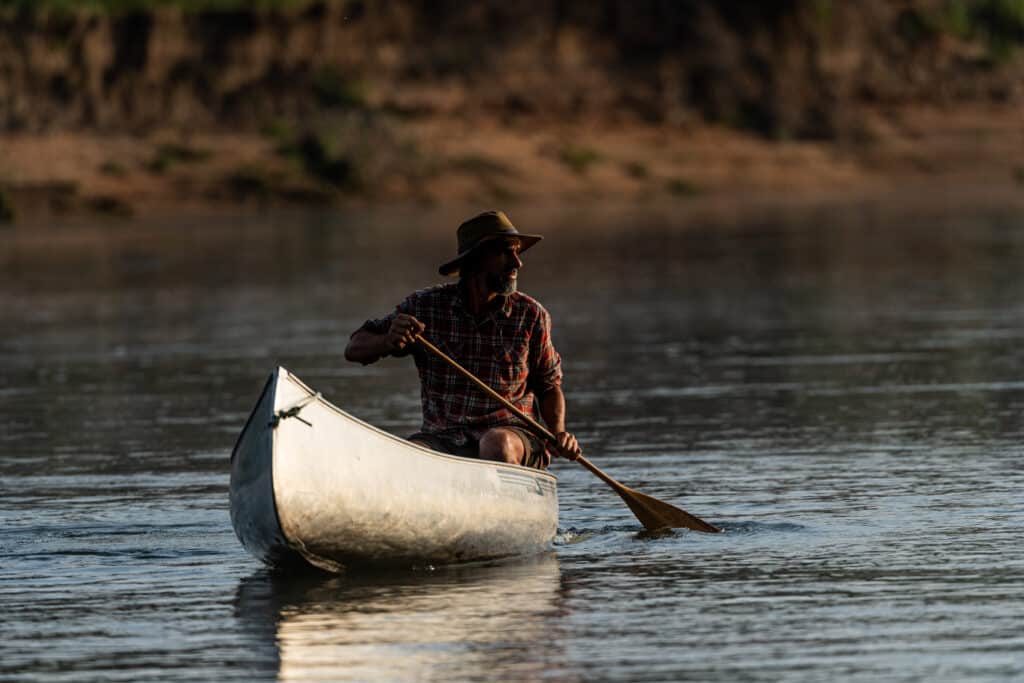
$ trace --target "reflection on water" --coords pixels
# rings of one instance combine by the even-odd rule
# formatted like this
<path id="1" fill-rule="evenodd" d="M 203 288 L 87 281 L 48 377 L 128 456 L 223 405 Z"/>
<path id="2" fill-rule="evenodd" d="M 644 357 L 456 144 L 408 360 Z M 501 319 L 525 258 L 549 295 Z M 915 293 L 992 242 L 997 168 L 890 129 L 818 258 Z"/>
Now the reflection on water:
<path id="1" fill-rule="evenodd" d="M 563 659 L 565 596 L 555 555 L 551 553 L 532 559 L 490 566 L 452 568 L 371 578 L 355 576 L 276 577 L 264 570 L 241 581 L 236 594 L 236 614 L 257 641 L 255 647 L 273 652 L 278 681 L 492 680 L 493 671 L 502 671 L 502 680 L 542 680 L 555 662 Z"/>
<path id="2" fill-rule="evenodd" d="M 8 231 L 0 244 L 0 522 L 0 681 L 394 680 L 842 681 L 1015 681 L 1023 679 L 1024 491 L 1024 212 L 1010 208 L 931 207 L 871 204 L 719 214 L 688 211 L 511 212 L 519 227 L 548 237 L 526 255 L 520 286 L 548 306 L 565 367 L 570 422 L 591 458 L 620 481 L 723 526 L 728 533 L 645 535 L 619 498 L 582 468 L 555 463 L 562 508 L 555 555 L 532 562 L 395 576 L 279 580 L 260 571 L 234 538 L 227 512 L 228 454 L 269 370 L 283 363 L 354 415 L 399 435 L 415 431 L 420 417 L 416 376 L 409 363 L 395 360 L 364 367 L 341 361 L 346 336 L 366 318 L 386 312 L 411 289 L 436 281 L 436 265 L 450 257 L 459 215 L 438 210 L 264 215 L 242 219 L 190 217 L 155 223 Z"/>

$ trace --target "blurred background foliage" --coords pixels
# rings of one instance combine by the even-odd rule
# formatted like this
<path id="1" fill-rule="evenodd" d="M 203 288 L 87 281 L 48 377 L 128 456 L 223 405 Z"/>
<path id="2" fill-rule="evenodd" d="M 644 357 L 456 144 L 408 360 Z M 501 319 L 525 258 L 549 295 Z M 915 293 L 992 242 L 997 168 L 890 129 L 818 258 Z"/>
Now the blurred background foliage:
<path id="1" fill-rule="evenodd" d="M 272 9 L 283 9 L 305 4 L 309 4 L 309 0 L 0 0 L 0 7 L 8 7 L 23 10 L 52 10 L 66 12 L 95 11 L 117 14 L 170 7 L 192 12 L 226 10 L 251 9 L 257 11 Z"/>

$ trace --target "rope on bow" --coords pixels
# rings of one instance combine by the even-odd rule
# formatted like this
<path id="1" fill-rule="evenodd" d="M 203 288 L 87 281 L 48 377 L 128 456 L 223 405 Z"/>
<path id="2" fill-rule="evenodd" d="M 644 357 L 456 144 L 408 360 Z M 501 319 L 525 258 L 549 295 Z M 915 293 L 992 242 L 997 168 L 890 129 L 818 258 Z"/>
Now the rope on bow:
<path id="1" fill-rule="evenodd" d="M 308 396 L 287 409 L 282 409 L 276 412 L 273 419 L 268 426 L 275 429 L 281 421 L 293 417 L 310 427 L 313 424 L 299 416 L 300 411 L 311 403 L 321 398 L 320 391 L 313 395 Z"/>

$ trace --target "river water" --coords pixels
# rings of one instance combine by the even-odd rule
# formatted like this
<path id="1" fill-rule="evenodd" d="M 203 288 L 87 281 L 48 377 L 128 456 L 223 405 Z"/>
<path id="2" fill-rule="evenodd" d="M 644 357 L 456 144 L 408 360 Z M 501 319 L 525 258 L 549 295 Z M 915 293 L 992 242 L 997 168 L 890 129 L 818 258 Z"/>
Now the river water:
<path id="1" fill-rule="evenodd" d="M 5 231 L 0 242 L 0 681 L 437 681 L 1016 681 L 1024 678 L 1024 212 L 1008 208 L 917 207 L 868 202 L 737 211 L 687 210 L 512 211 L 521 229 L 548 237 L 525 256 L 520 285 L 553 312 L 555 342 L 563 355 L 570 422 L 592 460 L 625 483 L 722 526 L 728 533 L 646 536 L 621 500 L 580 467 L 556 462 L 561 504 L 560 535 L 547 555 L 502 563 L 379 575 L 280 577 L 266 572 L 236 542 L 227 510 L 228 454 L 268 373 L 281 363 L 348 412 L 399 435 L 416 431 L 419 405 L 412 363 L 391 359 L 364 368 L 341 360 L 346 337 L 363 319 L 385 313 L 410 290 L 438 281 L 435 269 L 452 252 L 457 212 L 434 209 L 182 217 L 105 225 L 86 221 Z"/>

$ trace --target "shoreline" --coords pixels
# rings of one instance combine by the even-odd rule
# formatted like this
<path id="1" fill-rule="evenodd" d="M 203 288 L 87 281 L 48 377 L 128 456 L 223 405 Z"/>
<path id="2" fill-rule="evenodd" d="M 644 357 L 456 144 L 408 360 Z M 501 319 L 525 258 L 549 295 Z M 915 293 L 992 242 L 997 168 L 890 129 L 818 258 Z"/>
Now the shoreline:
<path id="1" fill-rule="evenodd" d="M 565 219 L 576 221 L 584 232 L 594 216 L 602 226 L 620 224 L 622 230 L 633 231 L 647 221 L 684 231 L 713 225 L 721 231 L 748 226 L 765 216 L 791 215 L 801 220 L 813 215 L 836 216 L 838 211 L 894 210 L 921 218 L 992 212 L 1024 212 L 1024 187 L 1014 182 L 965 184 L 958 179 L 927 177 L 881 186 L 785 192 L 750 189 L 740 192 L 712 192 L 682 198 L 669 195 L 653 198 L 606 197 L 583 201 L 562 197 L 477 201 L 460 199 L 429 203 L 404 198 L 390 201 L 323 205 L 206 202 L 169 202 L 149 204 L 136 213 L 115 215 L 85 210 L 40 211 L 22 215 L 16 222 L 0 223 L 0 233 L 11 248 L 24 249 L 66 248 L 111 239 L 117 242 L 150 241 L 173 233 L 185 238 L 193 231 L 208 231 L 212 225 L 227 237 L 268 230 L 295 221 L 320 225 L 338 220 L 370 230 L 415 224 L 436 239 L 449 239 L 451 230 L 467 216 L 483 210 L 498 209 L 506 211 L 521 230 L 539 230 L 537 226 L 557 223 L 566 228 Z M 395 236 L 405 236 L 404 227 Z"/>
<path id="2" fill-rule="evenodd" d="M 877 124 L 872 141 L 854 146 L 832 142 L 772 141 L 723 127 L 703 124 L 685 127 L 600 124 L 502 125 L 494 121 L 467 122 L 438 118 L 404 124 L 397 132 L 410 159 L 405 165 L 394 162 L 370 184 L 341 186 L 311 172 L 300 157 L 282 153 L 279 143 L 267 134 L 159 132 L 144 136 L 112 135 L 85 131 L 27 135 L 0 135 L 0 183 L 16 219 L 6 225 L 37 224 L 82 215 L 124 220 L 184 211 L 240 213 L 280 208 L 368 209 L 389 206 L 610 204 L 637 205 L 672 203 L 703 205 L 781 197 L 785 203 L 902 194 L 988 194 L 1012 202 L 1024 194 L 1024 164 L 1014 154 L 1024 146 L 1024 129 L 1012 109 L 987 106 L 949 112 L 919 107 Z"/>

